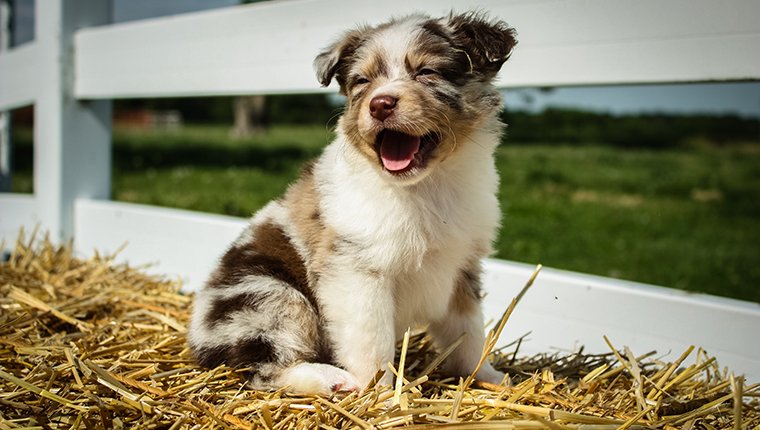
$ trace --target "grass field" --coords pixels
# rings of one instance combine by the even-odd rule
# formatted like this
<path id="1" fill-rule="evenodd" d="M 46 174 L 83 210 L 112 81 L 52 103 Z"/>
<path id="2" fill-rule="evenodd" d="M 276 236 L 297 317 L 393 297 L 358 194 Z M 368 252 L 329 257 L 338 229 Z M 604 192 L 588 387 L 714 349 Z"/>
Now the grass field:
<path id="1" fill-rule="evenodd" d="M 673 287 L 760 302 L 760 145 L 740 144 L 720 147 L 701 145 L 689 148 L 656 150 L 619 149 L 607 146 L 525 145 L 509 141 L 498 149 L 497 160 L 502 179 L 500 197 L 505 219 L 495 247 L 500 258 Z M 325 127 L 276 127 L 260 138 L 230 142 L 227 127 L 199 126 L 172 133 L 117 130 L 114 136 L 113 198 L 117 200 L 191 209 L 246 217 L 283 191 L 298 174 L 302 162 L 317 155 L 332 135 Z M 24 187 L 23 170 L 17 183 Z"/>

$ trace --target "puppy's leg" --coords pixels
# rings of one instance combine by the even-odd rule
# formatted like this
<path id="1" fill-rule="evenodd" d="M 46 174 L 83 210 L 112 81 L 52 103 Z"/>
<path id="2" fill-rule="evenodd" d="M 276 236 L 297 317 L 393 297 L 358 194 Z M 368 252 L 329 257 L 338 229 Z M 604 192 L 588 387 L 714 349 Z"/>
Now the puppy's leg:
<path id="1" fill-rule="evenodd" d="M 454 342 L 460 335 L 465 334 L 463 342 L 445 361 L 443 371 L 448 374 L 462 376 L 467 376 L 474 371 L 480 359 L 485 341 L 484 330 L 484 323 L 480 303 L 481 298 L 480 287 L 480 265 L 476 263 L 460 273 L 452 299 L 449 305 L 449 313 L 445 318 L 430 325 L 429 330 L 438 348 L 445 348 Z M 504 373 L 495 370 L 487 360 L 476 375 L 477 379 L 487 382 L 498 384 L 504 379 Z"/>
<path id="2" fill-rule="evenodd" d="M 328 321 L 328 332 L 334 348 L 336 361 L 357 379 L 363 389 L 381 368 L 386 371 L 379 384 L 392 385 L 392 375 L 387 371 L 386 363 L 394 361 L 395 339 L 393 324 L 394 308 L 392 289 L 378 276 L 358 271 L 339 270 L 331 275 L 322 277 L 319 293 L 326 321 Z"/>
<path id="3" fill-rule="evenodd" d="M 262 276 L 248 276 L 245 281 L 236 285 L 217 288 L 208 288 L 196 297 L 193 322 L 190 333 L 190 344 L 197 361 L 208 368 L 224 363 L 239 368 L 248 368 L 249 385 L 256 389 L 278 389 L 284 387 L 290 392 L 308 394 L 329 394 L 335 391 L 359 390 L 356 380 L 347 372 L 328 363 L 330 358 L 321 338 L 319 317 L 306 298 L 291 286 L 280 281 Z"/>
<path id="4" fill-rule="evenodd" d="M 277 380 L 275 385 L 284 387 L 288 387 L 287 391 L 294 393 L 305 394 L 316 394 L 329 395 L 336 392 L 357 391 L 363 388 L 351 374 L 344 370 L 332 365 L 320 363 L 300 363 L 286 369 L 282 372 Z"/>
<path id="5" fill-rule="evenodd" d="M 300 257 L 281 227 L 271 222 L 264 222 L 247 229 L 227 252 L 207 284 L 196 296 L 188 339 L 195 358 L 202 366 L 213 367 L 223 363 L 235 367 L 248 369 L 249 386 L 259 389 L 278 389 L 287 386 L 290 392 L 327 394 L 335 390 L 357 390 L 357 384 L 351 375 L 335 366 L 317 301 L 306 278 L 306 270 Z"/>

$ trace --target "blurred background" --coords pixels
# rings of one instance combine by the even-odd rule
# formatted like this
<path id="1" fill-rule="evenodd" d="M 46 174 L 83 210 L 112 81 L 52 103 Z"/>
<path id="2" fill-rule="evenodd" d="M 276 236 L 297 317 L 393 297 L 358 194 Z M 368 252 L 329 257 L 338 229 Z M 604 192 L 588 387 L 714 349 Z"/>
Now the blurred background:
<path id="1" fill-rule="evenodd" d="M 554 88 L 519 88 L 504 90 L 506 134 L 496 156 L 501 178 L 500 198 L 504 215 L 494 257 L 760 302 L 760 112 L 760 82 L 739 82 L 733 83 Z M 286 189 L 305 161 L 316 156 L 330 140 L 344 100 L 336 94 L 115 100 L 113 106 L 113 156 L 112 199 L 247 217 Z M 10 175 L 0 176 L 0 191 L 33 192 L 33 108 L 25 107 L 11 112 L 11 148 Z M 238 0 L 111 0 L 114 23 L 238 5 Z M 13 48 L 32 40 L 34 33 L 34 0 L 2 0 L 9 13 L 10 40 L 2 41 Z"/>

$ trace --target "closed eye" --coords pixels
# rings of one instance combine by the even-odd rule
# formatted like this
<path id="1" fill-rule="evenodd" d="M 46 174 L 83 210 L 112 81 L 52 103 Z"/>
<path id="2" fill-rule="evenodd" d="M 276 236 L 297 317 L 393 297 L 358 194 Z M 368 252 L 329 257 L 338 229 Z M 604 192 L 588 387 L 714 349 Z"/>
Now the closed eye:
<path id="1" fill-rule="evenodd" d="M 436 70 L 428 68 L 423 68 L 418 71 L 416 75 L 417 77 L 424 76 L 428 76 L 437 75 L 438 73 Z"/>
<path id="2" fill-rule="evenodd" d="M 354 81 L 354 84 L 357 85 L 361 85 L 366 84 L 370 82 L 369 79 L 368 79 L 364 77 L 356 77 Z"/>

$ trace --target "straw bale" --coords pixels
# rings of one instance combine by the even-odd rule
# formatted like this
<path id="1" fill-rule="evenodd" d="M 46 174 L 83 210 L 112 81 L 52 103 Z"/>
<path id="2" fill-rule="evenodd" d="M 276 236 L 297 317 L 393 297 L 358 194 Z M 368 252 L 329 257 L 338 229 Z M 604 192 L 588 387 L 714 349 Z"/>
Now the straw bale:
<path id="1" fill-rule="evenodd" d="M 388 365 L 398 380 L 393 387 L 368 386 L 363 392 L 331 397 L 292 396 L 283 391 L 264 392 L 247 389 L 240 371 L 223 366 L 213 369 L 201 369 L 193 363 L 184 338 L 192 297 L 181 293 L 176 281 L 150 275 L 96 253 L 87 259 L 73 254 L 69 246 L 56 246 L 46 239 L 25 238 L 22 231 L 9 260 L 0 265 L 0 428 L 106 428 L 167 429 L 246 428 L 280 429 L 339 428 L 384 429 L 390 428 L 553 429 L 677 428 L 698 429 L 726 428 L 751 429 L 760 427 L 759 387 L 725 371 L 700 348 L 689 348 L 675 362 L 662 362 L 649 353 L 637 356 L 627 348 L 618 351 L 612 344 L 609 354 L 558 353 L 524 357 L 518 353 L 522 340 L 498 351 L 490 350 L 520 297 L 515 300 L 490 335 L 484 356 L 490 354 L 497 367 L 509 373 L 512 385 L 502 386 L 442 377 L 434 369 L 457 344 L 437 353 L 423 331 L 408 332 L 395 362 Z"/>

